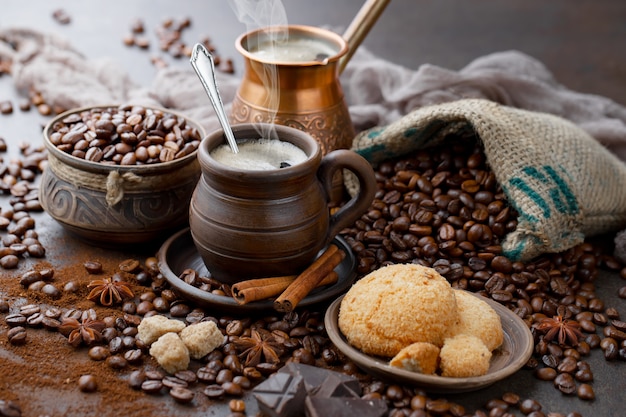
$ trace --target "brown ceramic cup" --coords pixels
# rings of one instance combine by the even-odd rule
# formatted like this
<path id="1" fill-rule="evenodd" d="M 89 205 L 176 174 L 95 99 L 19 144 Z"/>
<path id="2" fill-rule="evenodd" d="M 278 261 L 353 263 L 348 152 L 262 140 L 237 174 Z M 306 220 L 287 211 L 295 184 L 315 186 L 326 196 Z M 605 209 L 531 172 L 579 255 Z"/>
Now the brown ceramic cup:
<path id="1" fill-rule="evenodd" d="M 191 234 L 195 245 L 208 270 L 214 278 L 229 284 L 252 278 L 298 274 L 312 262 L 320 250 L 330 243 L 340 230 L 350 225 L 368 209 L 374 197 L 376 185 L 373 169 L 363 157 L 349 150 L 332 151 L 323 157 L 319 143 L 304 131 L 281 125 L 273 125 L 275 137 L 270 138 L 292 143 L 305 152 L 306 158 L 303 162 L 284 168 L 268 170 L 250 170 L 233 168 L 213 159 L 211 151 L 225 142 L 223 130 L 216 131 L 204 138 L 197 152 L 202 174 L 191 200 L 189 216 Z M 329 204 L 333 175 L 343 169 L 351 171 L 359 179 L 360 191 L 334 213 L 330 215 Z M 262 124 L 240 124 L 232 127 L 238 143 L 246 139 L 268 138 L 259 133 Z"/>

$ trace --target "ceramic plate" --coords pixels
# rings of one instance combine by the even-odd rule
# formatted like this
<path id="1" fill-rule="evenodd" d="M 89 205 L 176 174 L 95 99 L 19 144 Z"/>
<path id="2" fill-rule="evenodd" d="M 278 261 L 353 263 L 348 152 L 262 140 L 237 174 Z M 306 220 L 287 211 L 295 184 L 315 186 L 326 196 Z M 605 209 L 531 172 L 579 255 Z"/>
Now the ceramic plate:
<path id="1" fill-rule="evenodd" d="M 159 250 L 157 255 L 160 271 L 173 288 L 183 296 L 203 306 L 231 313 L 244 313 L 254 311 L 273 310 L 273 300 L 256 301 L 243 305 L 238 304 L 233 298 L 229 297 L 216 295 L 202 290 L 183 281 L 179 277 L 184 270 L 188 268 L 196 270 L 200 275 L 209 276 L 209 272 L 195 247 L 189 228 L 187 228 L 178 232 L 166 240 Z M 343 260 L 335 269 L 339 276 L 338 282 L 331 286 L 313 291 L 297 305 L 303 307 L 333 299 L 347 290 L 353 282 L 356 276 L 356 260 L 352 251 L 343 238 L 337 237 L 332 241 L 340 250 L 344 251 L 346 255 Z"/>
<path id="2" fill-rule="evenodd" d="M 338 328 L 338 315 L 343 294 L 329 306 L 325 316 L 325 326 L 331 340 L 342 352 L 366 372 L 382 379 L 399 383 L 405 383 L 420 387 L 430 392 L 441 393 L 457 393 L 477 390 L 488 386 L 515 373 L 526 363 L 531 356 L 534 348 L 534 343 L 532 335 L 526 324 L 515 314 L 503 306 L 489 299 L 481 298 L 491 305 L 500 317 L 504 333 L 503 345 L 493 352 L 490 368 L 487 374 L 479 377 L 457 378 L 421 374 L 390 366 L 385 359 L 367 355 L 349 344 Z"/>

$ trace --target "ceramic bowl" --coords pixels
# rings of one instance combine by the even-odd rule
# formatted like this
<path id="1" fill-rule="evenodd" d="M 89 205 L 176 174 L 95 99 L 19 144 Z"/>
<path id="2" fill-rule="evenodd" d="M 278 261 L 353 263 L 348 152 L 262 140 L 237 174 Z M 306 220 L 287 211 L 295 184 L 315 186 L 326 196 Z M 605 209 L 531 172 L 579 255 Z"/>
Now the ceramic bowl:
<path id="1" fill-rule="evenodd" d="M 57 116 L 48 123 L 43 132 L 44 142 L 48 155 L 48 164 L 42 175 L 39 196 L 41 204 L 46 212 L 68 231 L 92 244 L 110 247 L 148 242 L 167 236 L 188 223 L 188 212 L 190 199 L 200 175 L 200 168 L 197 159 L 197 146 L 206 133 L 199 124 L 174 111 L 157 108 L 144 108 L 146 112 L 141 121 L 126 119 L 122 122 L 116 120 L 129 113 L 121 113 L 114 104 L 73 109 Z M 92 114 L 107 112 L 117 113 L 119 117 L 113 117 L 116 127 L 108 141 L 113 144 L 120 142 L 123 129 L 119 128 L 119 123 L 129 125 L 138 132 L 134 147 L 142 140 L 151 140 L 155 145 L 161 141 L 157 137 L 163 132 L 174 132 L 164 139 L 161 146 L 168 140 L 177 140 L 181 144 L 181 129 L 188 137 L 199 138 L 174 159 L 154 157 L 141 164 L 121 165 L 92 157 L 86 158 L 75 150 L 82 147 L 71 143 L 70 139 L 60 140 L 57 132 L 63 126 L 82 132 L 87 143 L 103 135 L 93 121 L 97 117 Z M 178 122 L 178 130 L 164 121 L 175 117 Z M 151 156 L 163 147 L 151 148 Z M 78 125 L 83 122 L 87 127 Z"/>
<path id="2" fill-rule="evenodd" d="M 487 374 L 475 377 L 457 378 L 422 374 L 390 366 L 387 359 L 365 354 L 348 343 L 338 326 L 338 318 L 342 296 L 330 305 L 325 314 L 325 326 L 329 337 L 336 347 L 362 369 L 366 372 L 382 379 L 396 383 L 404 383 L 422 388 L 429 392 L 442 393 L 456 393 L 474 391 L 484 388 L 512 375 L 524 366 L 532 354 L 534 347 L 533 337 L 528 327 L 522 319 L 502 305 L 490 299 L 482 297 L 497 313 L 500 317 L 504 334 L 503 344 L 493 352 L 489 369 Z"/>

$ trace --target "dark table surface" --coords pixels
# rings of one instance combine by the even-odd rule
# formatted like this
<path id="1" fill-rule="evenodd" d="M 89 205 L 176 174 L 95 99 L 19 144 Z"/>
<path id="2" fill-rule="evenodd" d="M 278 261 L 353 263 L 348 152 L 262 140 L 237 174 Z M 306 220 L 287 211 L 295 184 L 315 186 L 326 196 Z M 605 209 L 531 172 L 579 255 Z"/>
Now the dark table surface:
<path id="1" fill-rule="evenodd" d="M 626 105 L 626 3 L 619 0 L 560 0 L 542 1 L 512 0 L 505 2 L 493 0 L 393 0 L 364 42 L 364 46 L 379 56 L 412 69 L 428 63 L 457 70 L 484 54 L 512 49 L 520 50 L 542 61 L 562 84 L 576 91 L 602 95 Z M 75 48 L 91 58 L 112 57 L 140 84 L 148 85 L 157 71 L 149 58 L 160 53 L 155 47 L 146 51 L 124 46 L 121 39 L 129 33 L 131 21 L 142 18 L 148 30 L 147 36 L 154 37 L 154 29 L 166 18 L 190 17 L 192 25 L 183 35 L 190 44 L 205 36 L 212 39 L 221 56 L 234 59 L 236 73 L 241 71 L 242 63 L 234 48 L 234 41 L 247 27 L 237 19 L 226 1 L 162 0 L 128 1 L 112 0 L 105 2 L 44 0 L 30 1 L 4 0 L 0 6 L 0 29 L 18 26 L 56 33 L 68 39 Z M 622 363 L 607 362 L 597 350 L 588 360 L 594 368 L 596 400 L 591 402 L 563 395 L 547 383 L 538 381 L 528 372 L 521 372 L 487 389 L 471 393 L 445 396 L 469 408 L 484 406 L 485 401 L 508 391 L 515 391 L 524 398 L 535 398 L 543 404 L 544 410 L 565 413 L 577 411 L 586 416 L 621 416 L 626 389 L 626 369 Z M 363 5 L 359 0 L 321 1 L 285 0 L 285 6 L 289 23 L 327 26 L 341 33 Z M 134 254 L 88 247 L 68 235 L 50 218 L 43 214 L 38 217 L 38 230 L 47 249 L 47 262 L 60 266 L 75 261 L 73 254 L 124 259 Z M 20 142 L 41 143 L 41 126 L 47 119 L 35 111 L 23 112 L 16 109 L 11 115 L 0 115 L 0 137 L 4 137 L 14 152 Z M 596 284 L 601 297 L 626 317 L 626 305 L 617 296 L 617 289 L 624 284 L 616 274 L 605 273 Z M 0 101 L 9 99 L 15 103 L 24 96 L 14 88 L 9 76 L 0 77 Z M 52 18 L 53 10 L 64 9 L 71 17 L 71 23 L 63 26 Z M 188 60 L 163 56 L 172 65 L 188 66 Z M 208 411 L 209 415 L 221 415 L 224 410 L 218 407 Z M 249 401 L 249 415 L 253 415 L 253 401 Z M 171 400 L 163 411 L 170 415 Z"/>

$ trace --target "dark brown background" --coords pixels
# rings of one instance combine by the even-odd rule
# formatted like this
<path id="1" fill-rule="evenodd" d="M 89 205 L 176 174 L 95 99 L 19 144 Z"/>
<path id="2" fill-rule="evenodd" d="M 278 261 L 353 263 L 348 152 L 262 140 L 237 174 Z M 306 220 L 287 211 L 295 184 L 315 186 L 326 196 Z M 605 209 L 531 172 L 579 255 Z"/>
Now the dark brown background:
<path id="1" fill-rule="evenodd" d="M 512 49 L 520 50 L 544 62 L 559 82 L 576 91 L 606 96 L 626 105 L 626 2 L 619 0 L 471 0 L 393 0 L 363 44 L 379 56 L 413 69 L 426 62 L 456 70 L 484 54 Z M 57 33 L 65 37 L 80 51 L 90 58 L 113 57 L 128 71 L 138 84 L 149 85 L 156 71 L 150 63 L 150 54 L 157 53 L 154 29 L 166 18 L 191 17 L 193 26 L 183 34 L 190 45 L 206 34 L 213 39 L 221 56 L 234 58 L 236 71 L 241 69 L 241 62 L 234 49 L 234 39 L 247 28 L 236 19 L 226 0 L 133 1 L 33 1 L 3 0 L 0 4 L 0 28 L 23 26 Z M 574 397 L 563 396 L 547 383 L 538 382 L 529 372 L 521 372 L 489 389 L 474 393 L 446 397 L 471 409 L 507 391 L 538 399 L 546 410 L 566 413 L 579 410 L 584 416 L 616 416 L 621 413 L 626 385 L 626 372 L 623 364 L 606 362 L 597 350 L 590 360 L 595 377 L 593 384 L 597 397 L 594 402 L 584 402 Z M 325 25 L 341 33 L 363 4 L 358 0 L 286 0 L 285 5 L 290 23 Z M 87 248 L 64 233 L 56 224 L 44 215 L 40 219 L 37 227 L 48 250 L 47 260 L 55 265 L 84 260 L 90 256 L 122 259 L 133 254 L 101 251 L 95 248 Z M 12 116 L 0 116 L 0 133 L 14 150 L 21 141 L 40 143 L 41 123 L 46 120 L 33 111 L 26 113 L 16 110 Z M 143 18 L 154 48 L 148 52 L 125 47 L 122 42 L 134 18 Z M 616 307 L 626 318 L 626 304 L 616 296 L 616 291 L 623 283 L 618 276 L 607 274 L 596 284 L 607 305 Z M 11 99 L 16 103 L 20 93 L 15 91 L 9 77 L 0 77 L 0 100 Z M 64 8 L 73 19 L 69 25 L 60 25 L 52 19 L 52 11 Z M 171 60 L 172 65 L 189 66 L 187 59 Z M 119 410 L 108 410 L 116 415 L 125 408 L 121 401 Z M 81 253 L 82 258 L 76 261 L 74 253 Z"/>

